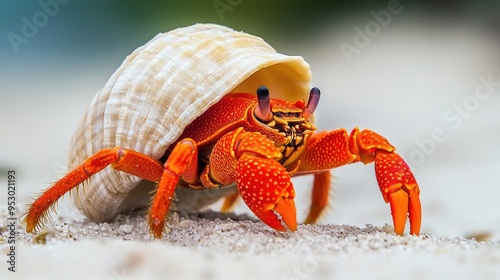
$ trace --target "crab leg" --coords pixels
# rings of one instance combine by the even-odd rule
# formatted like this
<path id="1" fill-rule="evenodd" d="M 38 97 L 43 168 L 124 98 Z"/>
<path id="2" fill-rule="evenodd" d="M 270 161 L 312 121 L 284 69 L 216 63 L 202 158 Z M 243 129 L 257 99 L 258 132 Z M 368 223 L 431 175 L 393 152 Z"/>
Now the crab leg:
<path id="1" fill-rule="evenodd" d="M 197 149 L 196 142 L 189 138 L 187 138 L 177 143 L 164 165 L 164 168 L 149 211 L 148 221 L 151 233 L 153 234 L 155 238 L 161 238 L 164 228 L 165 219 L 179 179 L 182 175 L 186 182 L 193 182 L 197 176 L 196 172 L 197 168 Z"/>
<path id="2" fill-rule="evenodd" d="M 197 163 L 196 159 L 197 155 L 196 143 L 190 139 L 184 139 L 178 143 L 170 155 L 166 163 L 163 165 L 158 161 L 138 152 L 119 147 L 102 150 L 85 160 L 83 164 L 79 166 L 57 182 L 30 205 L 29 209 L 24 218 L 27 232 L 31 232 L 35 230 L 46 217 L 47 212 L 54 203 L 67 192 L 76 187 L 96 173 L 110 165 L 115 169 L 140 177 L 147 180 L 159 183 L 149 214 L 149 224 L 152 232 L 156 238 L 160 238 L 164 227 L 164 218 L 169 208 L 172 196 L 181 174 L 187 183 L 195 180 L 197 167 Z"/>
<path id="3" fill-rule="evenodd" d="M 224 185 L 236 182 L 242 199 L 254 214 L 265 223 L 276 230 L 283 231 L 288 229 L 295 231 L 297 227 L 296 210 L 294 202 L 295 192 L 292 185 L 290 176 L 284 167 L 277 161 L 282 155 L 270 139 L 257 132 L 246 132 L 241 127 L 222 137 L 213 148 L 210 160 L 210 176 L 216 181 Z"/>
<path id="4" fill-rule="evenodd" d="M 240 195 L 239 196 L 239 192 L 235 192 L 235 193 L 229 195 L 224 198 L 224 201 L 222 206 L 221 211 L 225 213 L 229 212 L 233 208 L 237 201 Z"/>
<path id="5" fill-rule="evenodd" d="M 395 148 L 382 136 L 370 130 L 359 131 L 356 127 L 349 136 L 344 129 L 327 132 L 321 132 L 312 136 L 301 158 L 301 164 L 297 173 L 314 173 L 321 170 L 329 169 L 355 162 L 361 162 L 367 164 L 375 161 L 375 169 L 377 180 L 385 202 L 390 204 L 395 231 L 399 235 L 403 234 L 407 217 L 409 214 L 410 228 L 410 234 L 419 234 L 421 221 L 421 207 L 419 197 L 420 190 L 411 170 L 401 156 L 394 152 Z M 329 182 L 325 182 L 313 188 L 321 190 L 329 188 Z M 313 197 L 313 202 L 320 200 Z M 318 211 L 314 209 L 310 212 Z"/>
<path id="6" fill-rule="evenodd" d="M 314 178 L 310 210 L 308 215 L 304 221 L 305 224 L 312 224 L 316 222 L 321 215 L 328 204 L 329 193 L 331 185 L 331 174 L 330 170 L 328 170 L 313 174 Z"/>
<path id="7" fill-rule="evenodd" d="M 47 218 L 48 211 L 54 203 L 66 193 L 74 188 L 78 187 L 80 184 L 107 166 L 111 164 L 115 169 L 127 172 L 150 181 L 159 181 L 163 170 L 161 163 L 147 156 L 132 150 L 117 147 L 115 148 L 105 149 L 100 151 L 88 158 L 79 166 L 58 181 L 48 189 L 29 206 L 29 210 L 24 216 L 23 222 L 26 224 L 26 232 L 34 232 Z M 140 169 L 135 167 L 140 165 Z"/>

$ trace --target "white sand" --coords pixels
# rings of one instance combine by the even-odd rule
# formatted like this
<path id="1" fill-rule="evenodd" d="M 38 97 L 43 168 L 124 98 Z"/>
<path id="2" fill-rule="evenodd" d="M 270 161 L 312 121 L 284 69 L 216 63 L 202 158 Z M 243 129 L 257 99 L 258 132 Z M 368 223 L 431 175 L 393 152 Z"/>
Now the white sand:
<path id="1" fill-rule="evenodd" d="M 335 170 L 335 199 L 332 210 L 325 216 L 322 225 L 308 226 L 300 225 L 296 233 L 277 233 L 261 223 L 237 215 L 234 221 L 214 213 L 172 219 L 172 230 L 160 241 L 151 240 L 144 227 L 144 213 L 137 212 L 121 215 L 109 224 L 94 224 L 75 214 L 73 208 L 59 207 L 59 215 L 47 226 L 50 232 L 45 245 L 32 245 L 32 235 L 25 235 L 19 226 L 16 273 L 8 272 L 6 262 L 9 244 L 5 243 L 5 192 L 0 193 L 0 279 L 333 279 L 500 279 L 500 213 L 498 205 L 500 194 L 498 164 L 500 87 L 476 108 L 457 127 L 443 119 L 443 114 L 473 97 L 480 76 L 498 78 L 499 44 L 480 30 L 448 26 L 415 26 L 413 22 L 394 22 L 348 63 L 338 45 L 343 42 L 353 43 L 353 26 L 362 27 L 372 19 L 367 10 L 367 17 L 345 25 L 318 31 L 315 39 L 303 40 L 304 45 L 275 46 L 280 50 L 304 56 L 311 65 L 314 84 L 324 92 L 316 115 L 319 129 L 367 127 L 386 135 L 408 161 L 413 152 L 419 151 L 418 143 L 430 137 L 434 129 L 443 129 L 447 137 L 445 142 L 437 143 L 413 169 L 421 188 L 423 214 L 422 235 L 399 237 L 379 230 L 390 219 L 389 207 L 383 203 L 373 175 L 373 166 L 354 165 Z M 28 198 L 61 177 L 60 166 L 64 164 L 70 137 L 92 97 L 103 85 L 124 57 L 114 56 L 98 57 L 83 66 L 50 68 L 53 60 L 21 62 L 19 54 L 0 67 L 3 76 L 0 126 L 5 134 L 0 140 L 0 169 L 16 168 L 19 173 L 18 203 L 20 207 L 29 202 Z M 309 181 L 296 182 L 298 215 L 305 211 Z M 490 235 L 492 242 L 479 242 L 461 237 L 483 231 Z M 29 44 L 47 41 L 53 38 L 41 34 Z M 32 68 L 35 63 L 45 67 Z M 337 226 L 344 223 L 357 226 Z M 362 226 L 372 222 L 375 226 Z M 137 45 L 127 47 L 132 51 Z"/>
<path id="2" fill-rule="evenodd" d="M 62 209 L 66 212 L 47 225 L 46 244 L 33 244 L 33 234 L 20 233 L 18 237 L 17 260 L 17 273 L 8 272 L 4 260 L 0 266 L 1 279 L 331 279 L 335 277 L 339 279 L 498 279 L 500 275 L 500 242 L 480 242 L 460 237 L 450 239 L 424 233 L 419 236 L 399 236 L 382 231 L 380 227 L 369 225 L 363 228 L 344 225 L 299 225 L 297 232 L 279 233 L 245 215 L 225 215 L 210 211 L 190 215 L 174 213 L 169 224 L 170 229 L 162 240 L 153 240 L 147 231 L 145 220 L 145 208 L 122 214 L 109 223 L 96 224 L 80 217 L 69 209 Z M 2 243 L 0 249 L 4 257 L 8 250 L 8 244 Z M 8 235 L 3 226 L 2 238 L 6 239 Z M 5 222 L 5 212 L 0 219 Z M 386 226 L 385 231 L 391 228 Z"/>

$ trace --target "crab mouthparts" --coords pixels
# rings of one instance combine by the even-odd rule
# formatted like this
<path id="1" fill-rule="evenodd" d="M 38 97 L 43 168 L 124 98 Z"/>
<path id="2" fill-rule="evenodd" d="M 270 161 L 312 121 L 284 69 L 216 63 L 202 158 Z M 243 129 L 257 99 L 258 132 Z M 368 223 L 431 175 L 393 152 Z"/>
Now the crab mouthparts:
<path id="1" fill-rule="evenodd" d="M 306 140 L 312 132 L 313 126 L 306 122 L 286 122 L 286 124 L 276 124 L 274 128 L 278 130 L 277 133 L 284 137 L 285 141 L 283 145 L 278 147 L 283 156 L 280 160 L 280 164 L 287 165 L 297 159 L 304 144 Z"/>

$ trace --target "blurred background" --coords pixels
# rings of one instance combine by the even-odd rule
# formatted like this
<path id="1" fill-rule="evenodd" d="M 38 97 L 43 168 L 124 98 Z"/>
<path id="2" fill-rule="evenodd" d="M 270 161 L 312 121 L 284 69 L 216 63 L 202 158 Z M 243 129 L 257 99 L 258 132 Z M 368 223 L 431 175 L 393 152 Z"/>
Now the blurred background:
<path id="1" fill-rule="evenodd" d="M 471 236 L 482 234 L 493 240 L 500 240 L 500 148 L 500 5 L 498 1 L 409 1 L 331 1 L 327 4 L 313 1 L 214 0 L 208 1 L 98 1 L 52 0 L 28 1 L 4 0 L 0 2 L 0 157 L 1 180 L 5 181 L 6 170 L 16 169 L 18 173 L 17 201 L 21 204 L 62 176 L 70 137 L 94 94 L 100 89 L 126 56 L 158 33 L 199 22 L 212 22 L 260 36 L 281 53 L 303 56 L 311 66 L 314 85 L 321 88 L 323 95 L 317 111 L 317 124 L 320 129 L 352 128 L 356 126 L 372 129 L 387 137 L 411 165 L 421 188 L 423 211 L 422 232 L 450 236 Z M 355 164 L 335 170 L 335 183 L 332 207 L 320 222 L 363 226 L 368 223 L 378 226 L 392 223 L 388 205 L 384 204 L 376 183 L 372 165 Z M 295 180 L 299 218 L 303 218 L 308 205 L 311 178 Z M 6 205 L 6 190 L 0 193 L 0 208 Z M 236 211 L 248 211 L 241 202 Z"/>

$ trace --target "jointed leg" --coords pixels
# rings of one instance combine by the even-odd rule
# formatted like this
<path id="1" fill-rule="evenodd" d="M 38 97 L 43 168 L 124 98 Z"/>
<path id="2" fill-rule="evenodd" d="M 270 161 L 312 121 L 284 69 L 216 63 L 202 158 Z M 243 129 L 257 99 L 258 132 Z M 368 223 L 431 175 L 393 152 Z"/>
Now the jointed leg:
<path id="1" fill-rule="evenodd" d="M 240 197 L 239 192 L 235 192 L 225 197 L 224 200 L 221 210 L 223 212 L 229 212 L 234 206 L 239 197 Z"/>
<path id="2" fill-rule="evenodd" d="M 355 162 L 362 162 L 366 164 L 374 162 L 377 180 L 385 201 L 390 203 L 395 231 L 399 235 L 403 234 L 407 216 L 409 215 L 411 234 L 419 234 L 421 221 L 421 207 L 419 197 L 419 187 L 409 167 L 402 157 L 395 152 L 395 148 L 382 136 L 370 130 L 359 131 L 356 127 L 349 135 L 344 129 L 327 132 L 321 132 L 312 136 L 303 153 L 298 173 L 312 173 L 316 170 L 322 170 L 329 169 Z M 317 187 L 315 182 L 313 193 L 318 189 L 317 194 L 326 188 Z M 326 200 L 327 196 L 318 196 L 317 201 Z M 313 217 L 317 209 L 311 209 Z"/>
<path id="3" fill-rule="evenodd" d="M 304 222 L 306 224 L 314 224 L 318 219 L 328 205 L 329 193 L 331 186 L 331 174 L 330 170 L 327 170 L 314 174 L 314 180 L 311 200 L 311 204 L 309 212 Z"/>
<path id="4" fill-rule="evenodd" d="M 189 138 L 181 141 L 176 145 L 165 163 L 162 175 L 152 202 L 149 212 L 149 216 L 148 220 L 151 232 L 156 238 L 161 238 L 164 228 L 165 218 L 175 191 L 180 176 L 187 175 L 186 181 L 195 180 L 189 174 L 196 176 L 193 170 L 197 170 L 197 150 L 195 141 Z"/>
<path id="5" fill-rule="evenodd" d="M 150 181 L 159 182 L 149 213 L 149 224 L 152 232 L 156 238 L 160 238 L 164 228 L 165 215 L 167 214 L 174 191 L 180 176 L 184 176 L 185 180 L 188 182 L 194 181 L 197 176 L 193 170 L 197 170 L 197 152 L 196 143 L 191 139 L 184 139 L 177 144 L 164 165 L 158 161 L 138 152 L 119 147 L 102 150 L 85 160 L 83 164 L 79 166 L 57 182 L 30 205 L 29 209 L 24 218 L 27 232 L 33 232 L 44 220 L 50 207 L 61 197 L 66 193 L 109 165 L 115 169 L 129 173 Z"/>
<path id="6" fill-rule="evenodd" d="M 48 211 L 54 203 L 66 193 L 74 188 L 78 187 L 80 184 L 110 164 L 117 170 L 121 170 L 148 180 L 158 182 L 163 171 L 163 167 L 161 163 L 147 156 L 131 150 L 116 147 L 102 150 L 87 159 L 79 166 L 65 176 L 48 189 L 30 205 L 29 209 L 23 220 L 26 225 L 27 232 L 33 232 L 42 224 L 47 217 Z M 141 168 L 134 168 L 139 165 Z"/>

